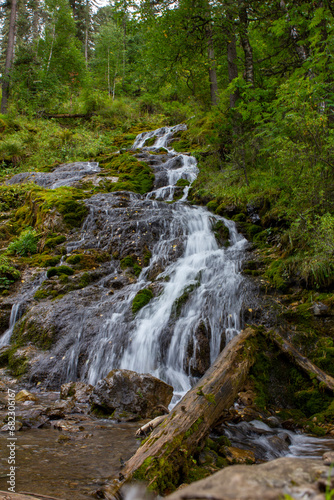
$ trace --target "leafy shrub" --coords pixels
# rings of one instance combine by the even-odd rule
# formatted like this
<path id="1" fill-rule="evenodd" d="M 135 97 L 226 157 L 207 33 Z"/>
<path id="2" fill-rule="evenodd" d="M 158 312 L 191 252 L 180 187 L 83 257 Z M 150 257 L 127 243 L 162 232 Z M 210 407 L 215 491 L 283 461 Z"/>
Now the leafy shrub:
<path id="1" fill-rule="evenodd" d="M 22 231 L 18 239 L 9 244 L 8 249 L 8 253 L 24 256 L 33 254 L 37 252 L 37 248 L 38 236 L 35 230 L 31 228 L 27 228 L 26 230 Z"/>

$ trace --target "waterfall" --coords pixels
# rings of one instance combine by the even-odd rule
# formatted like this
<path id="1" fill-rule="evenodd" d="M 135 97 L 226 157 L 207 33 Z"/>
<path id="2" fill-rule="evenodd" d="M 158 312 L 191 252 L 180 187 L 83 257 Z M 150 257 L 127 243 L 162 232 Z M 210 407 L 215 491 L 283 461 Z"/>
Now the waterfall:
<path id="1" fill-rule="evenodd" d="M 159 276 L 161 291 L 150 303 L 140 310 L 134 321 L 127 321 L 128 308 L 125 304 L 112 314 L 101 328 L 93 347 L 86 376 L 88 382 L 95 384 L 112 366 L 144 373 L 148 372 L 170 383 L 179 396 L 189 390 L 194 380 L 192 373 L 196 374 L 196 352 L 199 348 L 198 330 L 202 328 L 208 337 L 209 363 L 213 362 L 224 344 L 240 331 L 242 300 L 240 290 L 243 279 L 240 273 L 240 268 L 247 242 L 237 231 L 234 223 L 213 215 L 205 208 L 189 206 L 186 201 L 188 186 L 180 201 L 169 206 L 172 217 L 169 234 L 161 234 L 160 239 L 153 249 L 149 268 L 143 270 L 136 285 L 132 286 L 126 301 L 129 307 L 137 290 L 145 288 L 152 283 L 148 278 L 155 263 L 165 260 L 168 264 Z M 176 152 L 167 145 L 174 131 L 183 130 L 183 125 L 140 134 L 135 141 L 133 149 L 143 148 L 147 139 L 157 137 L 153 146 L 144 149 L 153 153 L 162 146 L 168 153 L 168 160 L 162 165 L 167 174 L 167 186 L 161 187 L 149 193 L 146 197 L 154 207 L 153 198 L 170 201 L 173 197 L 178 179 L 185 179 L 193 183 L 198 173 L 195 158 Z M 212 229 L 213 223 L 222 220 L 229 231 L 229 247 L 220 249 Z M 178 245 L 182 246 L 181 256 L 172 262 L 169 256 L 171 248 L 177 250 Z M 124 348 L 124 340 L 127 336 L 128 340 Z M 174 240 L 182 241 L 173 245 Z M 116 340 L 122 338 L 122 343 Z"/>
<path id="2" fill-rule="evenodd" d="M 248 244 L 245 238 L 238 233 L 234 222 L 212 214 L 206 208 L 190 205 L 187 199 L 189 188 L 199 172 L 195 157 L 177 152 L 170 146 L 174 133 L 185 129 L 186 125 L 178 125 L 140 134 L 135 140 L 132 150 L 137 158 L 150 164 L 155 174 L 154 189 L 144 196 L 127 192 L 97 193 L 85 201 L 89 212 L 80 232 L 72 235 L 67 244 L 67 253 L 78 251 L 85 253 L 95 249 L 114 255 L 119 251 L 119 256 L 104 264 L 98 281 L 71 292 L 54 302 L 51 310 L 46 311 L 42 302 L 37 308 L 50 325 L 55 325 L 57 334 L 51 351 L 41 354 L 32 369 L 32 376 L 38 380 L 42 377 L 49 386 L 57 387 L 67 381 L 82 380 L 94 385 L 114 368 L 128 369 L 143 373 L 151 373 L 174 386 L 176 400 L 183 395 L 208 368 L 228 341 L 238 334 L 242 326 L 242 312 L 248 281 L 241 274 L 241 264 Z M 153 298 L 135 314 L 132 310 L 132 303 L 138 292 L 144 289 L 152 290 Z M 120 265 L 126 255 L 135 257 L 140 274 L 137 279 Z M 142 258 L 144 247 L 150 255 L 148 261 Z M 148 139 L 152 146 L 144 147 Z M 221 229 L 224 237 L 217 236 Z"/>

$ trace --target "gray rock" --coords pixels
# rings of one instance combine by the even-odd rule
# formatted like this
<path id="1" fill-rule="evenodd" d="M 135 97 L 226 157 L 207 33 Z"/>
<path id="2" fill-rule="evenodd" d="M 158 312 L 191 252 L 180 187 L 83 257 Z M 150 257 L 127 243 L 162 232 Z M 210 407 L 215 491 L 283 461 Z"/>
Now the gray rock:
<path id="1" fill-rule="evenodd" d="M 89 403 L 89 398 L 93 390 L 93 386 L 89 384 L 86 384 L 82 382 L 70 382 L 62 385 L 61 388 L 60 395 L 60 399 L 66 399 L 70 398 L 74 401 L 78 403 Z"/>
<path id="2" fill-rule="evenodd" d="M 139 374 L 133 371 L 116 369 L 111 371 L 106 378 L 99 381 L 95 387 L 90 398 L 90 402 L 92 406 L 112 415 L 115 418 L 128 421 L 143 418 L 152 418 L 163 413 L 162 407 L 167 408 L 171 400 L 173 392 L 173 388 L 169 385 L 153 376 L 148 374 Z"/>
<path id="3" fill-rule="evenodd" d="M 322 458 L 325 465 L 334 465 L 334 452 L 325 452 Z"/>
<path id="4" fill-rule="evenodd" d="M 324 304 L 320 302 L 315 302 L 312 306 L 312 310 L 314 315 L 317 316 L 323 316 L 327 315 L 329 308 Z"/>
<path id="5" fill-rule="evenodd" d="M 237 465 L 223 469 L 209 477 L 181 489 L 166 497 L 166 500 L 203 500 L 207 499 L 224 500 L 279 500 L 287 494 L 294 498 L 306 498 L 314 500 L 324 500 L 325 498 L 318 489 L 317 480 L 319 476 L 327 468 L 318 460 L 286 457 L 274 460 L 265 464 L 257 465 Z"/>
<path id="6" fill-rule="evenodd" d="M 51 172 L 32 172 L 20 173 L 12 177 L 6 184 L 14 184 L 28 182 L 33 182 L 38 185 L 46 188 L 55 189 L 61 186 L 73 186 L 87 176 L 95 174 L 100 171 L 97 162 L 74 162 L 76 163 L 65 164 L 61 165 Z"/>

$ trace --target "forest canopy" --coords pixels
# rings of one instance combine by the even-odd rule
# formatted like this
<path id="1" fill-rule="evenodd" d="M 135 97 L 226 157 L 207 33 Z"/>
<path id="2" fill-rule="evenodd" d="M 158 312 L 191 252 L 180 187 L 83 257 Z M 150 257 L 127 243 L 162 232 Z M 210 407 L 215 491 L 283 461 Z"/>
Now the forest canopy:
<path id="1" fill-rule="evenodd" d="M 147 125 L 146 117 L 154 117 L 155 124 L 173 124 L 186 120 L 189 127 L 180 142 L 180 147 L 197 153 L 201 174 L 192 189 L 193 202 L 206 203 L 215 211 L 224 204 L 245 207 L 251 203 L 263 214 L 261 232 L 250 228 L 248 236 L 259 245 L 268 243 L 284 251 L 283 258 L 269 274 L 279 287 L 296 269 L 308 286 L 330 286 L 332 282 L 334 241 L 333 191 L 334 165 L 334 60 L 334 8 L 331 0 L 295 1 L 224 0 L 219 2 L 206 0 L 145 0 L 139 3 L 123 0 L 101 7 L 92 0 L 6 0 L 1 5 L 1 43 L 0 68 L 2 77 L 1 132 L 0 160 L 3 168 L 32 168 L 32 155 L 21 127 L 9 121 L 14 117 L 29 120 L 47 119 L 64 114 L 87 118 L 75 134 L 73 125 L 59 133 L 58 156 L 54 156 L 55 141 L 47 145 L 54 160 L 74 160 L 73 154 L 92 159 L 110 142 L 110 131 L 120 128 L 122 133 L 133 132 L 135 124 Z M 75 148 L 90 133 L 91 147 Z"/>

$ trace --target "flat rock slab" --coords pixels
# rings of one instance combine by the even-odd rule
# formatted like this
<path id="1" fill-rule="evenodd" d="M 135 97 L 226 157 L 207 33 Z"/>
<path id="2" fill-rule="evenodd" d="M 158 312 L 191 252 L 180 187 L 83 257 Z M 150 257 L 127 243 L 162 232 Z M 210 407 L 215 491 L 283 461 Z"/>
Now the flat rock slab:
<path id="1" fill-rule="evenodd" d="M 32 494 L 11 493 L 11 492 L 0 491 L 0 500 L 60 500 L 62 499 L 57 499 L 54 497 L 49 497 L 44 495 Z"/>
<path id="2" fill-rule="evenodd" d="M 294 498 L 305 498 L 317 500 L 325 499 L 325 495 L 320 492 L 317 486 L 317 480 L 328 473 L 329 467 L 325 466 L 321 460 L 283 457 L 261 465 L 237 465 L 228 467 L 216 473 L 211 476 L 181 489 L 166 497 L 166 500 L 264 500 L 281 500 L 286 493 Z"/>
<path id="3" fill-rule="evenodd" d="M 87 176 L 95 174 L 101 170 L 99 167 L 97 162 L 73 162 L 75 163 L 63 164 L 56 168 L 51 172 L 27 172 L 14 175 L 6 184 L 12 184 L 32 182 L 44 188 L 55 189 L 62 186 L 73 186 Z"/>

